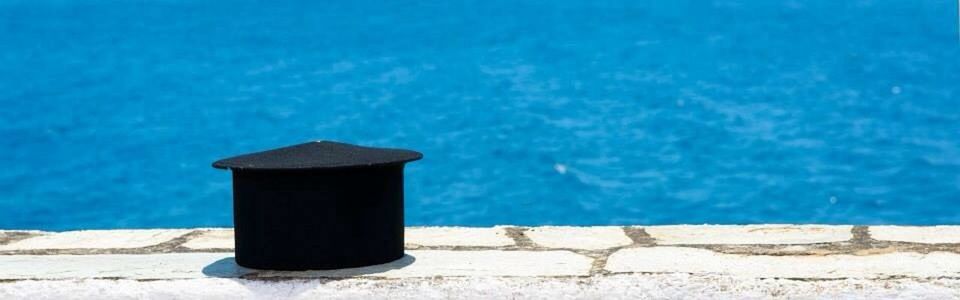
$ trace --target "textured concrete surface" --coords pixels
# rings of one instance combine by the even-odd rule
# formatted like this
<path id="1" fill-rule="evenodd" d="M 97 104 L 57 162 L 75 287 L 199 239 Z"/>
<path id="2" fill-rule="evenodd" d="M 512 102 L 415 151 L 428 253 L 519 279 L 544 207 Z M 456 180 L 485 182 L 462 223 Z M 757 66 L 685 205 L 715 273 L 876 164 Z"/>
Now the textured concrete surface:
<path id="1" fill-rule="evenodd" d="M 870 226 L 870 235 L 875 239 L 885 241 L 913 242 L 914 243 L 960 243 L 960 226 L 932 226 L 928 227 L 912 226 Z"/>
<path id="2" fill-rule="evenodd" d="M 772 298 L 795 299 L 825 298 L 878 299 L 888 298 L 949 299 L 960 297 L 960 241 L 960 226 L 918 227 L 787 225 L 567 227 L 407 228 L 407 257 L 384 265 L 342 270 L 290 272 L 246 269 L 236 265 L 233 256 L 233 233 L 227 229 L 131 230 L 66 232 L 0 231 L 0 299 L 113 299 L 228 298 L 232 299 L 283 298 L 443 299 L 501 298 L 584 299 L 685 298 L 728 299 Z"/>
<path id="3" fill-rule="evenodd" d="M 0 299 L 34 299 L 38 300 L 83 299 L 307 299 L 561 299 L 866 299 L 957 299 L 960 295 L 960 279 L 917 280 L 913 279 L 868 280 L 854 279 L 812 281 L 780 279 L 755 279 L 724 276 L 676 274 L 625 274 L 584 278 L 489 277 L 447 278 L 416 278 L 397 280 L 373 280 L 358 278 L 339 280 L 254 280 L 209 278 L 203 279 L 148 281 L 118 280 L 81 280 L 0 282 Z"/>
<path id="4" fill-rule="evenodd" d="M 514 241 L 508 236 L 504 227 L 482 228 L 458 227 L 411 227 L 405 229 L 405 243 L 409 245 L 430 246 L 453 246 L 496 247 L 513 245 Z"/>
<path id="5" fill-rule="evenodd" d="M 18 231 L 0 230 L 0 245 L 3 245 L 7 244 L 24 239 L 41 235 L 49 233 L 38 231 Z"/>
<path id="6" fill-rule="evenodd" d="M 482 228 L 460 227 L 411 227 L 405 229 L 405 243 L 412 248 L 423 246 L 473 247 L 498 247 L 514 245 L 514 240 L 508 236 L 504 227 Z M 209 229 L 202 231 L 197 237 L 185 242 L 182 246 L 194 250 L 215 249 L 234 249 L 233 229 Z"/>
<path id="7" fill-rule="evenodd" d="M 670 273 L 713 274 L 760 278 L 794 278 L 817 279 L 858 278 L 888 278 L 909 276 L 925 278 L 942 277 L 960 277 L 960 254 L 940 252 L 926 253 L 888 253 L 865 256 L 850 255 L 804 256 L 776 256 L 727 254 L 717 253 L 709 250 L 677 247 L 629 248 L 616 252 L 608 259 L 606 269 L 615 273 Z"/>
<path id="8" fill-rule="evenodd" d="M 205 278 L 204 269 L 215 262 L 232 257 L 230 253 L 177 253 L 171 254 L 132 255 L 127 254 L 109 255 L 10 255 L 0 256 L 0 277 L 4 280 L 39 279 L 67 279 L 106 278 L 152 280 L 163 279 Z"/>
<path id="9" fill-rule="evenodd" d="M 109 278 L 147 280 L 198 278 L 212 277 L 249 278 L 291 277 L 296 278 L 336 278 L 360 276 L 383 278 L 485 276 L 587 276 L 593 260 L 588 257 L 567 251 L 491 251 L 408 250 L 406 258 L 387 264 L 362 268 L 322 271 L 283 272 L 247 269 L 236 265 L 232 253 L 184 253 L 133 255 L 126 254 L 108 255 L 16 255 L 0 256 L 0 279 L 9 280 L 34 279 L 64 279 Z"/>
<path id="10" fill-rule="evenodd" d="M 802 244 L 836 242 L 852 239 L 851 226 L 792 225 L 703 225 L 697 226 L 681 225 L 679 226 L 656 226 L 644 227 L 645 231 L 660 245 L 707 244 Z"/>
<path id="11" fill-rule="evenodd" d="M 65 249 L 104 249 L 127 248 L 137 248 L 160 244 L 191 232 L 191 230 L 88 230 L 57 233 L 38 236 L 21 240 L 0 246 L 0 251 L 15 250 Z"/>
<path id="12" fill-rule="evenodd" d="M 211 229 L 207 230 L 204 230 L 195 237 L 182 244 L 183 247 L 196 250 L 209 249 L 232 249 L 235 247 L 234 240 L 234 234 L 232 229 Z"/>
<path id="13" fill-rule="evenodd" d="M 586 227 L 564 227 L 546 226 L 544 227 L 535 227 L 525 231 L 524 233 L 532 242 L 544 247 L 553 248 L 585 249 L 592 250 L 598 250 L 630 245 L 634 242 L 627 236 L 622 228 L 610 226 Z"/>

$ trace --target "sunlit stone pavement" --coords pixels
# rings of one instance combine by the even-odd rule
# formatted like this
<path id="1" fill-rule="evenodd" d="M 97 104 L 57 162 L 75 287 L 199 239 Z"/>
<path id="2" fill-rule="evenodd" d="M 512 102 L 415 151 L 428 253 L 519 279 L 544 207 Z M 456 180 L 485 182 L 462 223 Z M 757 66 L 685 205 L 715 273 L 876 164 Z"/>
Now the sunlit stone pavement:
<path id="1" fill-rule="evenodd" d="M 581 299 L 586 298 L 899 298 L 940 299 L 960 297 L 960 226 L 919 227 L 874 226 L 772 225 L 728 226 L 696 225 L 692 226 L 517 227 L 503 226 L 488 228 L 436 227 L 411 227 L 406 230 L 407 255 L 398 261 L 371 267 L 325 271 L 284 272 L 248 269 L 236 265 L 233 258 L 233 232 L 229 229 L 114 230 L 61 232 L 19 231 L 0 231 L 0 299 L 141 298 L 382 298 L 386 299 L 509 298 Z"/>

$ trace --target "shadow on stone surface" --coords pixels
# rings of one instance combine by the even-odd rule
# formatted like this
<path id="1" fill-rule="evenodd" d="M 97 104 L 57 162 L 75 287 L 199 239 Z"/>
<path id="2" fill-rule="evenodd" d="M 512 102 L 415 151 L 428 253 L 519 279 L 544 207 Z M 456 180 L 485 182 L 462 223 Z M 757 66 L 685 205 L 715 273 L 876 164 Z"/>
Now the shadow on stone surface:
<path id="1" fill-rule="evenodd" d="M 401 258 L 389 263 L 365 267 L 330 270 L 285 271 L 262 270 L 246 268 L 238 265 L 233 257 L 229 257 L 221 259 L 204 267 L 202 273 L 207 276 L 221 278 L 346 278 L 367 275 L 374 275 L 392 270 L 403 268 L 412 264 L 416 261 L 416 257 L 406 254 Z"/>

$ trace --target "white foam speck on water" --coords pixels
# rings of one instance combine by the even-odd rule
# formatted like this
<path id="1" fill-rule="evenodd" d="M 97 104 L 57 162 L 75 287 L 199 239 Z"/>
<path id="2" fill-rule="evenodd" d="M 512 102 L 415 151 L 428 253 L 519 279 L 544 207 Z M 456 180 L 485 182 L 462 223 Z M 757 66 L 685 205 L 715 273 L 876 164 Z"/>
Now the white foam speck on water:
<path id="1" fill-rule="evenodd" d="M 567 172 L 567 168 L 564 164 L 560 164 L 558 163 L 554 165 L 554 169 L 560 174 L 566 174 Z"/>

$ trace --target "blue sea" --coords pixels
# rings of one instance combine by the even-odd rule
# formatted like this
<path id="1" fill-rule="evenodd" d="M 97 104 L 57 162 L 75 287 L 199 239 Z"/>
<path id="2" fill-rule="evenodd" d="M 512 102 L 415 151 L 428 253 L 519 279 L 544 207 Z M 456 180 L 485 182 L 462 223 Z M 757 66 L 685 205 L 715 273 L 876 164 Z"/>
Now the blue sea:
<path id="1" fill-rule="evenodd" d="M 960 45 L 957 0 L 891 1 L 778 0 L 444 1 L 0 0 L 0 229 L 158 228 L 231 225 L 231 175 L 209 166 L 216 159 L 319 139 L 414 149 L 426 157 L 407 166 L 406 220 L 408 225 L 465 225 L 777 223 L 960 224 Z"/>

